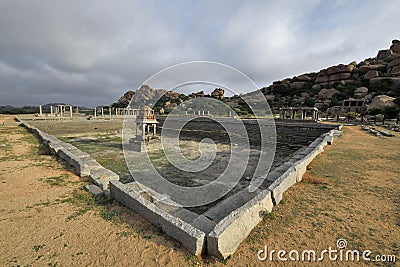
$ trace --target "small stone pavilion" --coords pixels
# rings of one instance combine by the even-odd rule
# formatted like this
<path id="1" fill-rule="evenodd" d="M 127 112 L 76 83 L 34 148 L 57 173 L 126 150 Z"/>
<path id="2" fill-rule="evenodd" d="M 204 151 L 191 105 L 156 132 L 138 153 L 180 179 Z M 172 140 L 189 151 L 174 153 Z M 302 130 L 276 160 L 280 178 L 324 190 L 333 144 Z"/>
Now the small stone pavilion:
<path id="1" fill-rule="evenodd" d="M 319 116 L 318 109 L 315 107 L 284 107 L 279 109 L 280 113 L 280 119 L 287 119 L 296 120 L 294 119 L 306 120 L 310 118 L 311 116 L 311 120 L 315 121 L 318 120 L 318 114 Z M 297 114 L 301 114 L 298 118 Z M 311 115 L 310 117 L 308 116 Z"/>
<path id="2" fill-rule="evenodd" d="M 136 136 L 130 140 L 130 144 L 133 150 L 138 152 L 142 152 L 146 150 L 144 142 L 146 134 L 149 135 L 156 135 L 156 131 L 158 122 L 155 117 L 154 112 L 149 106 L 145 106 L 139 110 L 139 114 L 136 118 Z"/>

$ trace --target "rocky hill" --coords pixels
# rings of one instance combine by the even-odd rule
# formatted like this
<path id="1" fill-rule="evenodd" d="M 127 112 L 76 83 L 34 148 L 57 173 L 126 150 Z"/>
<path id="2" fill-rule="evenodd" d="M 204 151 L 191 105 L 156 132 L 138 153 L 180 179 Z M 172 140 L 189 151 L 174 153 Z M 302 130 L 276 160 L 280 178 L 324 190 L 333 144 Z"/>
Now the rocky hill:
<path id="1" fill-rule="evenodd" d="M 290 106 L 304 106 L 315 107 L 326 113 L 341 113 L 355 111 L 359 113 L 382 112 L 386 109 L 392 109 L 391 114 L 399 112 L 400 100 L 400 40 L 393 40 L 389 49 L 380 50 L 375 57 L 366 59 L 358 63 L 354 62 L 329 67 L 316 72 L 308 73 L 278 81 L 274 81 L 272 85 L 260 89 L 273 109 Z M 145 100 L 156 95 L 163 95 L 153 109 L 160 113 L 167 113 L 181 103 L 191 98 L 202 97 L 211 97 L 222 100 L 232 107 L 240 116 L 250 113 L 249 107 L 243 102 L 239 96 L 225 97 L 223 88 L 216 88 L 209 96 L 202 91 L 186 95 L 160 89 L 153 89 L 144 84 L 137 92 L 129 91 L 122 96 L 114 106 L 126 107 L 133 96 Z M 348 110 L 342 107 L 344 103 L 349 106 Z M 360 105 L 355 109 L 351 106 Z"/>
<path id="2" fill-rule="evenodd" d="M 344 101 L 347 100 L 357 99 L 365 101 L 364 109 L 360 109 L 360 112 L 365 112 L 373 108 L 383 109 L 388 106 L 395 107 L 400 104 L 400 41 L 394 39 L 389 49 L 379 51 L 376 57 L 366 59 L 358 63 L 354 62 L 347 64 L 341 64 L 323 69 L 317 72 L 304 74 L 295 77 L 273 82 L 270 86 L 261 89 L 264 94 L 270 101 L 271 106 L 275 107 L 290 106 L 314 106 L 323 111 L 332 112 L 340 110 Z M 380 99 L 385 99 L 385 101 L 380 101 Z"/>

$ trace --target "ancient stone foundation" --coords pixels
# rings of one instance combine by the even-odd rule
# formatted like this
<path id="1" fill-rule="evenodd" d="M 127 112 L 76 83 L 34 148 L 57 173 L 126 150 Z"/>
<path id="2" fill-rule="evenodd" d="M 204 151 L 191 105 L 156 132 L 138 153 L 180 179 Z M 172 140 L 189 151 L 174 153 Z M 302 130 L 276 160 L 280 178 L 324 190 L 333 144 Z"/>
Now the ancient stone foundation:
<path id="1" fill-rule="evenodd" d="M 49 148 L 52 154 L 57 156 L 66 161 L 68 165 L 74 168 L 77 174 L 82 177 L 88 177 L 91 182 L 105 192 L 109 192 L 112 198 L 145 217 L 148 221 L 161 228 L 164 232 L 178 241 L 191 253 L 195 255 L 212 255 L 222 259 L 234 253 L 241 242 L 248 236 L 251 231 L 263 218 L 266 213 L 272 211 L 274 206 L 279 204 L 288 188 L 301 180 L 307 166 L 316 156 L 324 151 L 324 146 L 333 142 L 333 138 L 340 134 L 340 127 L 333 129 L 319 137 L 307 147 L 297 152 L 283 164 L 264 176 L 257 178 L 258 181 L 262 180 L 262 185 L 253 191 L 252 184 L 235 194 L 230 196 L 200 215 L 173 203 L 167 204 L 161 201 L 164 197 L 151 189 L 133 182 L 126 184 L 121 183 L 117 174 L 103 167 L 86 153 L 81 151 L 75 147 L 41 131 L 25 122 L 20 124 L 37 137 L 41 143 Z M 99 190 L 91 188 L 97 195 Z"/>

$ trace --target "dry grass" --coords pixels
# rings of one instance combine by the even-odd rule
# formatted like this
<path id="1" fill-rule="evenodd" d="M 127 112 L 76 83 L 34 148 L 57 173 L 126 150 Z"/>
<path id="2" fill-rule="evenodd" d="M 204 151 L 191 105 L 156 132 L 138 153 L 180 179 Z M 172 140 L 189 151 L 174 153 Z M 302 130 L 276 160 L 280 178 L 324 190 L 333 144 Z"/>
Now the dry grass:
<path id="1" fill-rule="evenodd" d="M 0 199 L 2 204 L 0 222 L 0 264 L 7 266 L 26 265 L 44 266 L 49 264 L 63 266 L 75 265 L 158 266 L 295 266 L 310 265 L 306 263 L 280 262 L 276 259 L 272 262 L 259 262 L 256 253 L 266 245 L 271 249 L 299 250 L 312 249 L 320 251 L 329 247 L 335 248 L 337 238 L 347 239 L 349 249 L 372 250 L 372 256 L 379 254 L 391 254 L 400 255 L 400 191 L 399 187 L 400 159 L 400 137 L 388 138 L 377 138 L 361 131 L 356 127 L 345 127 L 343 136 L 312 162 L 302 182 L 295 185 L 286 192 L 283 200 L 251 233 L 229 260 L 221 261 L 211 258 L 201 260 L 190 255 L 180 246 L 138 215 L 115 204 L 109 204 L 111 209 L 104 209 L 103 203 L 94 203 L 90 196 L 83 192 L 85 202 L 73 197 L 83 182 L 71 173 L 69 178 L 77 183 L 58 183 L 58 176 L 65 174 L 54 159 L 32 153 L 35 144 L 28 145 L 28 150 L 23 146 L 29 143 L 29 134 L 17 128 L 8 128 L 0 133 L 8 149 L 0 153 L 4 160 L 0 162 L 0 185 L 6 186 Z M 365 266 L 364 262 L 324 262 L 312 264 L 318 266 Z M 58 186 L 42 182 L 44 177 L 54 178 Z M 392 263 L 375 263 L 367 266 L 397 266 Z M 81 205 L 89 205 L 90 209 L 81 214 L 76 213 L 87 206 Z M 58 199 L 72 199 L 68 202 L 54 201 Z M 18 143 L 12 135 L 18 133 Z M 24 157 L 27 152 L 30 158 Z"/>

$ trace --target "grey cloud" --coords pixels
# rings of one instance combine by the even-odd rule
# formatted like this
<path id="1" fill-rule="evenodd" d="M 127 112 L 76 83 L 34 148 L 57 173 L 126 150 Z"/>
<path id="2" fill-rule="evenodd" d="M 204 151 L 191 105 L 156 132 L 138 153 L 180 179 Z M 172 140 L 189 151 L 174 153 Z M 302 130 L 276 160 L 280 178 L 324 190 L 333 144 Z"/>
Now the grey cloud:
<path id="1" fill-rule="evenodd" d="M 359 60 L 376 55 L 378 49 L 387 48 L 398 32 L 400 4 L 396 1 L 388 1 L 380 5 L 373 1 L 238 1 L 100 1 L 10 1 L 0 1 L 0 105 L 10 104 L 17 105 L 64 102 L 90 106 L 112 103 L 128 89 L 135 89 L 154 73 L 174 64 L 195 60 L 215 61 L 230 65 L 250 76 L 261 88 L 276 80 L 342 63 Z M 221 81 L 227 78 L 234 82 L 234 77 L 221 77 Z"/>

